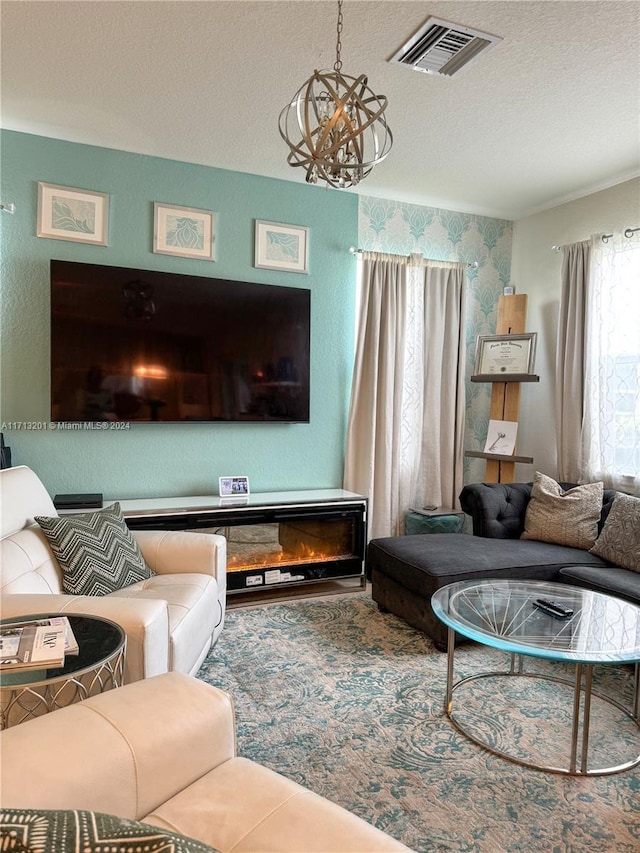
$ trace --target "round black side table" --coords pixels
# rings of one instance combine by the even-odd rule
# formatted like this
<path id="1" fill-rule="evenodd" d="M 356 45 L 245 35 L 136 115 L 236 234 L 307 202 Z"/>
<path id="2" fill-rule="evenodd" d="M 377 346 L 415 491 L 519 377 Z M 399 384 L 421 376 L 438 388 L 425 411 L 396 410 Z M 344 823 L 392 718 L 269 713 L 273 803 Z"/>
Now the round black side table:
<path id="1" fill-rule="evenodd" d="M 68 618 L 79 647 L 79 654 L 66 654 L 63 667 L 43 669 L 29 669 L 18 672 L 0 673 L 0 730 L 123 685 L 126 636 L 121 627 L 112 621 L 100 617 L 65 613 L 28 615 L 0 620 L 2 626 L 28 621 L 64 616 Z"/>

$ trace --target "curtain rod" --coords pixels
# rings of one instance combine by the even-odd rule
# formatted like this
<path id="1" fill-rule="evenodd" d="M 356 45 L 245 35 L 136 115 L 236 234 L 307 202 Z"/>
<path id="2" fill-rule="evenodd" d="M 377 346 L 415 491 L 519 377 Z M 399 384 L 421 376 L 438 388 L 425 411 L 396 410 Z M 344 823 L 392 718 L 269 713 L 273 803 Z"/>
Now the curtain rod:
<path id="1" fill-rule="evenodd" d="M 635 232 L 640 232 L 640 227 L 633 228 L 626 228 L 623 233 L 625 238 L 630 239 Z M 606 243 L 615 235 L 611 234 L 605 234 L 601 235 L 602 242 Z M 552 245 L 552 250 L 559 253 L 561 252 L 563 247 L 559 245 Z"/>
<path id="2" fill-rule="evenodd" d="M 369 250 L 365 250 L 351 246 L 349 249 L 349 253 L 356 255 L 360 255 L 364 252 Z M 477 261 L 467 263 L 467 268 L 477 269 L 479 265 L 478 261 Z M 411 257 L 411 255 L 402 255 L 398 254 L 394 257 L 403 258 Z M 437 263 L 440 259 L 425 259 L 423 255 L 423 260 L 429 260 L 433 261 Z M 450 263 L 450 261 L 442 261 L 445 263 Z M 391 254 L 393 257 L 393 253 L 384 253 L 387 254 Z M 458 263 L 456 260 L 454 263 Z"/>
<path id="3" fill-rule="evenodd" d="M 640 226 L 635 228 L 629 228 L 625 229 L 624 233 L 624 237 L 628 239 L 631 238 L 634 233 L 640 231 Z M 603 242 L 607 242 L 614 234 L 603 234 L 601 238 Z"/>

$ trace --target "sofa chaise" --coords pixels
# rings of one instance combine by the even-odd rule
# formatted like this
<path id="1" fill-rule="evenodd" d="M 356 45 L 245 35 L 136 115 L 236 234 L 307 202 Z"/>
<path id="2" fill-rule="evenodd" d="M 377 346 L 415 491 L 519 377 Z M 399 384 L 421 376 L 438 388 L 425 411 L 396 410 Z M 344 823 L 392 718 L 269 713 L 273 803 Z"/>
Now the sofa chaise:
<path id="1" fill-rule="evenodd" d="M 122 820 L 109 823 L 112 846 L 90 847 L 102 850 L 202 850 L 183 842 L 140 846 L 140 822 L 199 841 L 223 853 L 372 853 L 409 851 L 405 846 L 348 811 L 271 770 L 237 755 L 232 700 L 228 694 L 192 677 L 174 672 L 121 687 L 3 731 L 0 735 L 3 824 L 6 832 L 10 821 L 53 821 L 56 816 L 42 810 L 83 810 L 71 823 L 74 828 L 88 827 L 98 835 L 103 825 L 94 813 L 106 813 Z M 12 814 L 10 810 L 31 810 L 29 815 Z M 131 847 L 121 840 L 131 834 Z M 49 847 L 58 851 L 76 847 Z"/>
<path id="2" fill-rule="evenodd" d="M 58 514 L 44 485 L 33 471 L 24 465 L 0 470 L 0 617 L 11 618 L 40 614 L 67 613 L 103 617 L 119 624 L 127 636 L 124 679 L 128 682 L 175 670 L 194 675 L 223 628 L 226 602 L 226 540 L 220 535 L 178 531 L 139 531 L 131 534 L 152 574 L 146 579 L 130 584 L 104 595 L 73 595 L 64 593 L 61 567 L 35 517 L 56 518 Z"/>
<path id="3" fill-rule="evenodd" d="M 564 582 L 611 594 L 640 604 L 640 555 L 635 544 L 634 570 L 620 566 L 588 550 L 536 539 L 523 539 L 526 513 L 532 494 L 533 483 L 497 484 L 481 483 L 465 486 L 460 495 L 461 508 L 471 517 L 473 533 L 415 535 L 374 539 L 367 546 L 367 569 L 372 579 L 372 596 L 382 610 L 391 612 L 430 636 L 439 650 L 447 649 L 447 628 L 433 613 L 430 601 L 435 590 L 450 583 L 485 578 L 503 579 L 514 578 Z M 603 489 L 597 525 L 598 535 L 602 532 L 618 492 Z M 574 484 L 557 484 L 563 492 L 575 488 Z"/>

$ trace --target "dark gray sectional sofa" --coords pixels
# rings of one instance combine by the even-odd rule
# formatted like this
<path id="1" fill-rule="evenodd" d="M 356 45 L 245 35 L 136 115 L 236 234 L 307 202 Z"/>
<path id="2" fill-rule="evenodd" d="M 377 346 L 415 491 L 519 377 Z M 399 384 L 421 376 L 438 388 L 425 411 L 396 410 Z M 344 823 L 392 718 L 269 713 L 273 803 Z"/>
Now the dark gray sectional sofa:
<path id="1" fill-rule="evenodd" d="M 430 600 L 435 590 L 450 583 L 481 578 L 513 578 L 558 581 L 609 593 L 640 604 L 640 572 L 618 567 L 588 551 L 519 537 L 523 532 L 526 509 L 531 495 L 532 483 L 503 484 L 481 483 L 465 486 L 460 495 L 461 508 L 471 517 L 473 534 L 431 534 L 374 539 L 369 543 L 367 553 L 367 570 L 372 582 L 372 596 L 382 610 L 393 613 L 430 636 L 438 648 L 446 649 L 447 629 L 432 612 Z M 605 490 L 599 530 L 603 527 L 616 494 L 614 490 Z M 574 484 L 561 483 L 564 490 L 572 488 Z"/>

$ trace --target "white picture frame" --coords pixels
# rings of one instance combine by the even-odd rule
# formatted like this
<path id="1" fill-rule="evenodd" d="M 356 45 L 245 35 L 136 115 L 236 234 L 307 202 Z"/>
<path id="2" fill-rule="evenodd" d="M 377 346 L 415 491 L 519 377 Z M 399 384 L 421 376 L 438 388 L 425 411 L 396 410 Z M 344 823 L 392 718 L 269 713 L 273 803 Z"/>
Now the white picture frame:
<path id="1" fill-rule="evenodd" d="M 212 261 L 216 261 L 216 213 L 212 211 L 176 205 L 154 202 L 154 220 L 153 253 Z"/>
<path id="2" fill-rule="evenodd" d="M 499 455 L 513 455 L 515 451 L 518 427 L 518 423 L 509 421 L 499 420 L 489 420 L 486 442 L 484 448 L 484 453 L 493 453 Z"/>
<path id="3" fill-rule="evenodd" d="M 100 246 L 108 246 L 108 231 L 109 197 L 107 193 L 38 182 L 36 237 L 90 244 Z"/>
<path id="4" fill-rule="evenodd" d="M 307 274 L 309 270 L 309 227 L 284 224 L 261 220 L 255 220 L 255 252 L 254 267 Z"/>
<path id="5" fill-rule="evenodd" d="M 220 497 L 235 498 L 242 498 L 246 497 L 250 494 L 249 481 L 247 476 L 231 475 L 233 476 L 223 476 L 219 477 L 219 493 Z"/>

